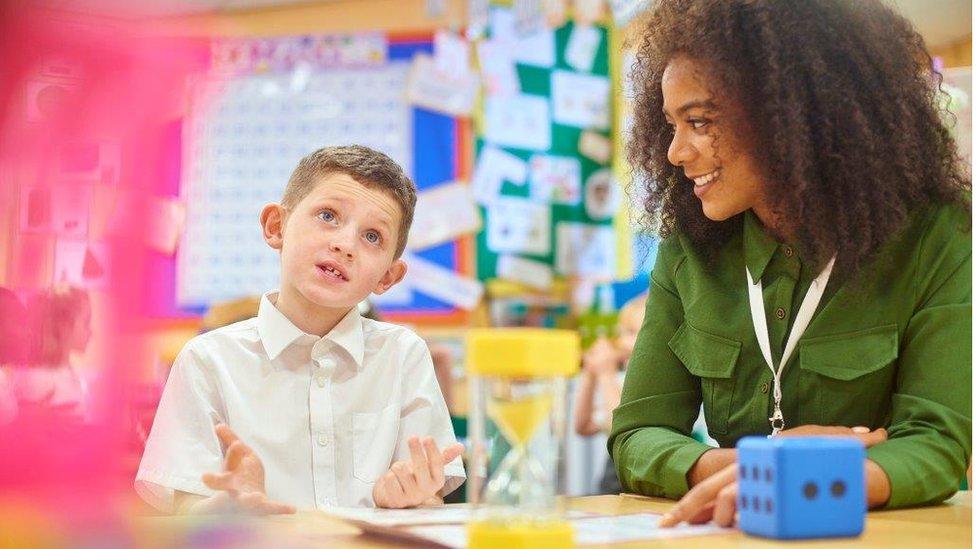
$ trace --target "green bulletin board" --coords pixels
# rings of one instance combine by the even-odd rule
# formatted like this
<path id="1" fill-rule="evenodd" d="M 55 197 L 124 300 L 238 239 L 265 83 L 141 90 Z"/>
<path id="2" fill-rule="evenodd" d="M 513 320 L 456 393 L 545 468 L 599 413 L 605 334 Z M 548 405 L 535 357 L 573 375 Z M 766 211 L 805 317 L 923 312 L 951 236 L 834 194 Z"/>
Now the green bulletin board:
<path id="1" fill-rule="evenodd" d="M 589 227 L 600 227 L 612 232 L 613 221 L 612 216 L 595 219 L 589 215 L 585 206 L 586 183 L 593 174 L 604 169 L 609 177 L 611 158 L 604 165 L 580 154 L 578 145 L 582 131 L 592 131 L 609 139 L 613 128 L 612 94 L 608 93 L 606 98 L 609 124 L 605 131 L 558 124 L 551 117 L 553 111 L 551 83 L 554 71 L 567 71 L 579 74 L 587 74 L 609 79 L 608 30 L 604 24 L 593 27 L 599 32 L 599 42 L 591 70 L 583 73 L 573 68 L 566 60 L 567 47 L 573 32 L 574 24 L 569 22 L 555 31 L 555 62 L 552 67 L 542 67 L 523 64 L 516 64 L 521 93 L 545 98 L 549 104 L 551 139 L 551 147 L 545 151 L 521 149 L 499 146 L 504 151 L 518 157 L 528 163 L 533 156 L 541 154 L 577 158 L 580 164 L 580 201 L 575 204 L 562 204 L 548 201 L 550 210 L 549 239 L 550 244 L 548 254 L 513 254 L 523 258 L 538 261 L 553 267 L 555 276 L 581 273 L 568 273 L 557 271 L 558 225 L 565 222 L 584 224 Z M 489 209 L 482 205 L 481 212 L 486 222 L 476 238 L 477 260 L 477 275 L 480 280 L 496 279 L 499 254 L 489 247 L 488 228 L 491 222 Z M 516 184 L 506 179 L 500 188 L 499 195 L 509 197 L 530 197 L 530 184 Z M 486 145 L 482 128 L 476 128 L 475 158 L 480 158 L 481 151 Z M 612 259 L 607 269 L 612 272 L 614 265 Z"/>

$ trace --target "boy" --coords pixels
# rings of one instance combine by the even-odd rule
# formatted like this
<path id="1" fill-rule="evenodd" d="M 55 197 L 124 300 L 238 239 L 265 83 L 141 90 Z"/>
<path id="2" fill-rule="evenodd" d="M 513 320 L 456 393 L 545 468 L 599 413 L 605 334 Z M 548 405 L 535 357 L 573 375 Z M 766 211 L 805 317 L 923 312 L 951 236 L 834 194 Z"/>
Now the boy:
<path id="1" fill-rule="evenodd" d="M 408 507 L 438 502 L 463 482 L 464 474 L 448 414 L 424 341 L 405 328 L 361 318 L 356 305 L 372 292 L 382 294 L 404 277 L 406 266 L 401 259 L 416 202 L 416 187 L 393 160 L 362 145 L 322 148 L 302 159 L 290 178 L 281 203 L 264 206 L 260 219 L 266 242 L 281 255 L 280 291 L 264 294 L 256 317 L 197 336 L 181 352 L 167 381 L 136 480 L 136 490 L 151 504 L 165 511 L 203 513 L 236 510 L 261 514 L 337 506 Z"/>

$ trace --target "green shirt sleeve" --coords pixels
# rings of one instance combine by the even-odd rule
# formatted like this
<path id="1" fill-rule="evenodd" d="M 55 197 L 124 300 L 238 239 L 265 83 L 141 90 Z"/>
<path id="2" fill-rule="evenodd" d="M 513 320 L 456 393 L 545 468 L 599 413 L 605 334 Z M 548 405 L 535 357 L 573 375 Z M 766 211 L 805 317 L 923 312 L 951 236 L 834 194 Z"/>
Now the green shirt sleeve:
<path id="1" fill-rule="evenodd" d="M 892 399 L 892 414 L 886 442 L 868 449 L 867 455 L 887 473 L 891 484 L 891 495 L 886 507 L 892 508 L 941 502 L 954 493 L 965 474 L 971 454 L 971 333 L 971 250 L 972 242 L 965 213 L 957 209 L 941 209 L 920 243 L 914 268 L 915 302 L 919 304 L 909 321 L 900 345 L 899 367 Z"/>
<path id="2" fill-rule="evenodd" d="M 702 396 L 698 378 L 690 374 L 669 348 L 668 343 L 683 322 L 683 310 L 674 285 L 674 277 L 682 262 L 683 255 L 677 237 L 662 241 L 652 276 L 645 314 L 622 390 L 621 403 L 614 412 L 608 444 L 618 475 L 626 490 L 653 496 L 678 498 L 688 491 L 686 474 L 700 456 L 711 447 L 691 438 L 692 427 L 699 414 Z"/>

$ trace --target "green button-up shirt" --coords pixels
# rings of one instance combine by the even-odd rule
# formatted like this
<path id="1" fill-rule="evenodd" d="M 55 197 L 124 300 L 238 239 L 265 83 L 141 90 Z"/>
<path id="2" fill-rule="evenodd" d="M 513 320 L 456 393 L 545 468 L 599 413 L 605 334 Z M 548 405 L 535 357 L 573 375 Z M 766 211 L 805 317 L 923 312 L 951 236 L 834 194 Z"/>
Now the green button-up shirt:
<path id="1" fill-rule="evenodd" d="M 944 206 L 915 214 L 903 230 L 893 236 L 857 278 L 847 279 L 835 269 L 815 315 L 783 370 L 781 407 L 788 428 L 808 424 L 886 428 L 889 440 L 866 451 L 892 481 L 889 508 L 938 502 L 956 492 L 971 457 L 971 236 L 968 214 L 959 206 Z M 799 305 L 820 267 L 804 263 L 801 250 L 771 238 L 751 211 L 741 215 L 742 229 L 725 245 L 712 265 L 680 234 L 662 240 L 652 275 L 645 318 L 629 365 L 619 407 L 615 410 L 608 445 L 624 487 L 634 492 L 676 498 L 688 491 L 687 472 L 709 447 L 689 437 L 702 404 L 709 433 L 723 447 L 733 447 L 741 436 L 770 434 L 772 409 L 772 374 L 761 353 L 751 319 L 745 268 L 761 279 L 771 349 L 777 367 Z"/>

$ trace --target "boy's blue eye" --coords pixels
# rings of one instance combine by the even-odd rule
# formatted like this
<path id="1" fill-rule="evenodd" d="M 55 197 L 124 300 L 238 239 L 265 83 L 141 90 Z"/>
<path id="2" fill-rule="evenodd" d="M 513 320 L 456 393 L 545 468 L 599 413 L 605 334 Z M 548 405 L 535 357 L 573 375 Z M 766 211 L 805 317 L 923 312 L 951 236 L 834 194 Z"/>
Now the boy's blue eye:
<path id="1" fill-rule="evenodd" d="M 380 242 L 380 235 L 375 231 L 368 231 L 365 236 L 368 242 L 375 244 Z"/>
<path id="2" fill-rule="evenodd" d="M 321 219 L 327 222 L 331 222 L 335 220 L 335 216 L 333 212 L 327 210 L 320 213 L 319 216 Z"/>

